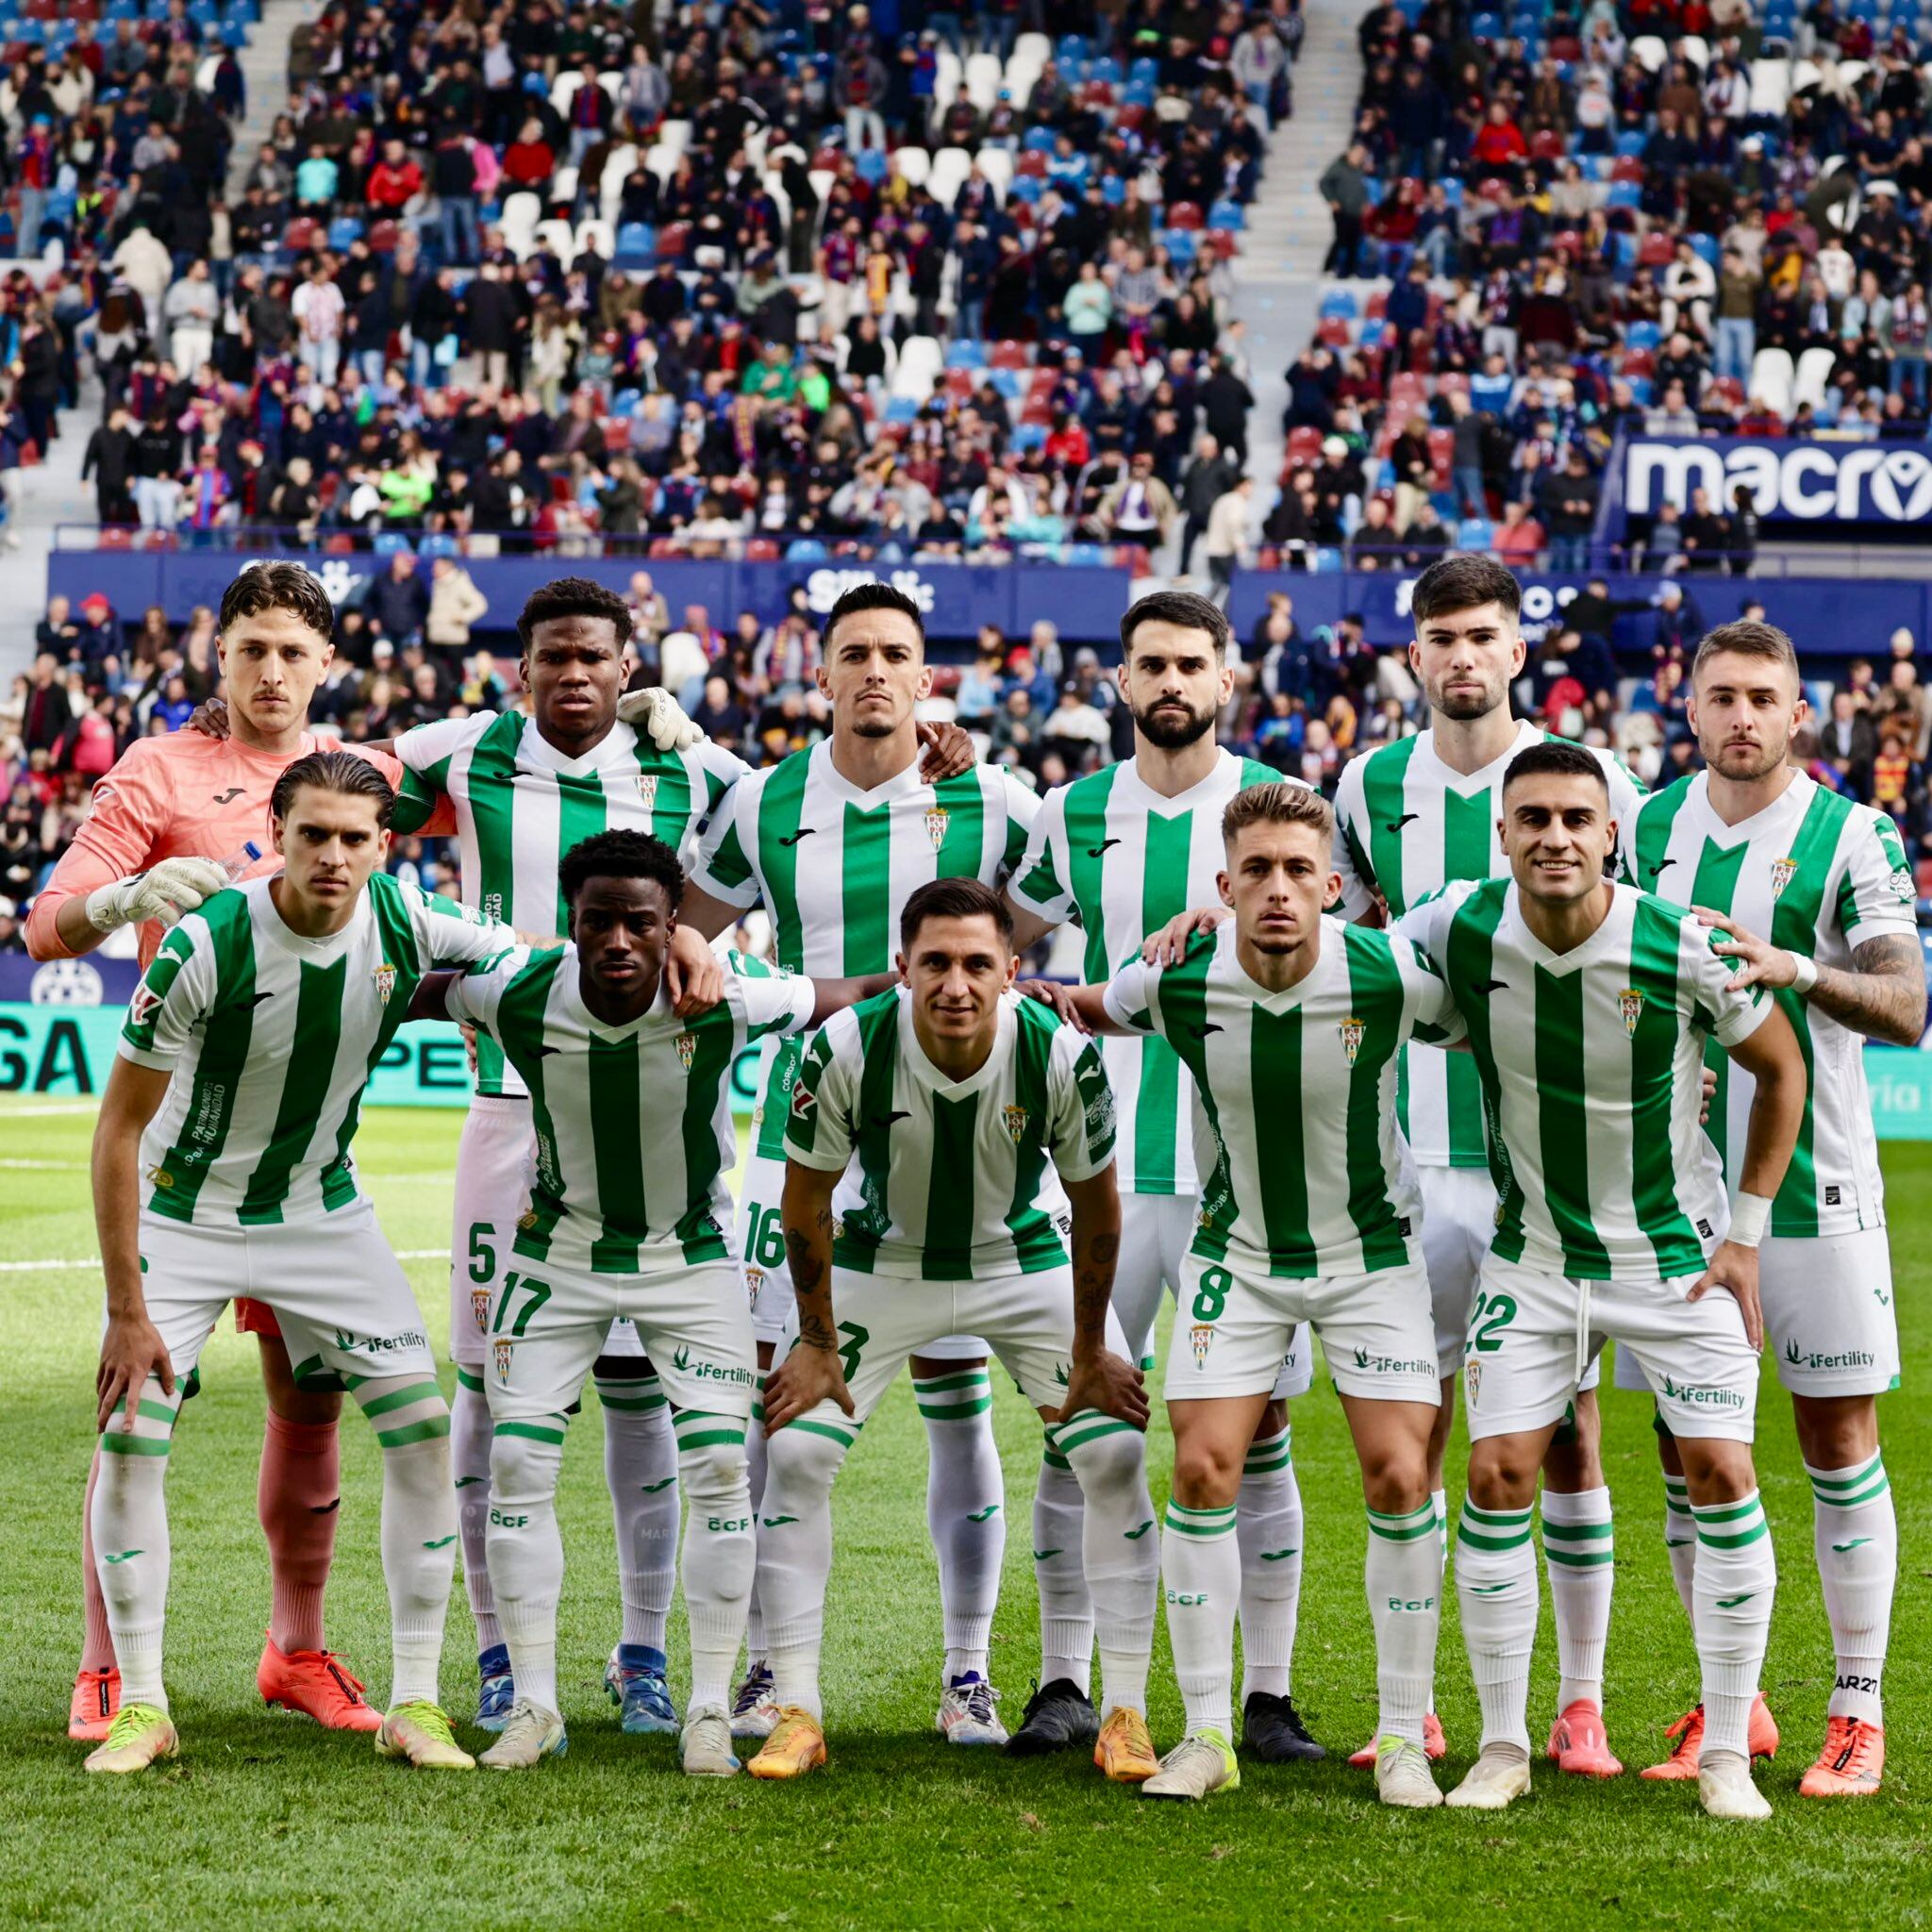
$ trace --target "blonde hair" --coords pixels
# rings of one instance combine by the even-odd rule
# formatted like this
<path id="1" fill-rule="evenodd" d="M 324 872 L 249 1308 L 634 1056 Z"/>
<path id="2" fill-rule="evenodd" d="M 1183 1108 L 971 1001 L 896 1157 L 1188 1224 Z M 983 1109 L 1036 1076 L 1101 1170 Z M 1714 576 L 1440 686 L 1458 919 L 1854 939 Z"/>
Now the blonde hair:
<path id="1" fill-rule="evenodd" d="M 1313 828 L 1326 841 L 1332 841 L 1335 827 L 1334 814 L 1326 799 L 1308 786 L 1277 780 L 1250 787 L 1235 795 L 1224 810 L 1222 828 L 1224 841 L 1230 847 L 1241 831 L 1256 824 L 1302 824 Z"/>

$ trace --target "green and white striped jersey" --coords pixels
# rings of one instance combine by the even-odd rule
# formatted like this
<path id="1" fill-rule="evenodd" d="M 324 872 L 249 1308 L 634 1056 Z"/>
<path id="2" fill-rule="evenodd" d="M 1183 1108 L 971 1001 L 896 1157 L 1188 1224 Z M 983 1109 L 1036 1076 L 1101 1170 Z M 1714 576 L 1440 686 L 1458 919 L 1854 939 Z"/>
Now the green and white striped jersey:
<path id="1" fill-rule="evenodd" d="M 1145 937 L 1189 908 L 1213 903 L 1224 856 L 1220 821 L 1229 800 L 1250 786 L 1281 780 L 1281 772 L 1223 750 L 1210 775 L 1183 794 L 1164 798 L 1141 779 L 1136 759 L 1119 762 L 1050 791 L 1042 800 L 1023 863 L 1008 885 L 1013 900 L 1056 924 L 1072 918 L 1087 935 L 1082 978 L 1099 984 L 1139 949 Z M 1158 1036 L 1137 1040 L 1108 1038 L 1101 1048 L 1119 1110 L 1117 1166 L 1122 1192 L 1193 1195 L 1198 1190 L 1191 1134 L 1184 1130 L 1186 1076 L 1173 1049 Z"/>
<path id="2" fill-rule="evenodd" d="M 728 1257 L 732 1204 L 726 1176 L 738 1158 L 729 1103 L 729 1073 L 736 1054 L 768 1032 L 791 1032 L 809 1022 L 815 994 L 812 982 L 732 953 L 722 1002 L 692 1019 L 675 1015 L 664 988 L 643 1016 L 615 1027 L 591 1015 L 582 997 L 577 949 L 567 943 L 544 950 L 515 947 L 474 969 L 452 987 L 448 1009 L 492 1035 L 529 1091 L 538 1153 L 529 1209 L 520 1222 L 512 1250 L 517 1256 L 599 1274 L 632 1274 L 668 1255 L 694 1262 Z"/>
<path id="3" fill-rule="evenodd" d="M 1344 883 L 1340 910 L 1352 921 L 1364 917 L 1379 895 L 1392 923 L 1450 881 L 1507 876 L 1497 833 L 1504 774 L 1519 752 L 1551 736 L 1524 720 L 1506 754 L 1474 774 L 1463 775 L 1438 757 L 1432 730 L 1387 742 L 1343 766 L 1335 800 L 1338 826 L 1335 864 Z M 1466 1056 L 1424 1052 L 1404 1054 L 1397 1100 L 1400 1123 L 1419 1165 L 1482 1167 L 1487 1160 L 1479 1082 Z M 1632 818 L 1643 789 L 1613 753 L 1589 747 L 1604 769 L 1613 815 L 1621 826 Z"/>
<path id="4" fill-rule="evenodd" d="M 935 878 L 964 876 L 1001 886 L 1021 861 L 1040 801 L 1004 767 L 983 764 L 935 786 L 921 779 L 916 759 L 896 777 L 864 791 L 839 774 L 829 739 L 744 778 L 709 822 L 691 873 L 694 883 L 719 900 L 743 909 L 762 901 L 774 926 L 777 961 L 791 971 L 824 977 L 864 976 L 891 970 L 897 953 L 899 917 L 910 893 Z M 756 1119 L 758 1158 L 783 1160 L 787 1112 L 802 1046 L 790 1043 L 776 1055 Z"/>
<path id="5" fill-rule="evenodd" d="M 1513 879 L 1453 883 L 1408 912 L 1399 930 L 1425 949 L 1445 977 L 1464 1021 L 1491 1124 L 1491 1167 L 1499 1196 L 1493 1253 L 1572 1278 L 1654 1281 L 1700 1273 L 1730 1218 L 1721 1164 L 1699 1122 L 1706 1039 L 1730 1046 L 1750 1036 L 1774 1009 L 1760 988 L 1736 989 L 1731 963 L 1711 951 L 1712 935 L 1684 909 L 1622 884 L 1613 887 L 1609 912 L 1591 938 L 1564 955 L 1553 954 L 1526 926 Z"/>
<path id="6" fill-rule="evenodd" d="M 464 908 L 379 874 L 372 877 L 346 927 L 327 940 L 307 940 L 290 930 L 275 908 L 266 875 L 214 894 L 169 932 L 130 1001 L 117 1050 L 127 1060 L 174 1074 L 163 1106 L 142 1138 L 142 1160 L 150 1185 L 147 1210 L 176 1222 L 221 1227 L 312 1223 L 360 1199 L 350 1152 L 364 1085 L 407 1013 L 414 988 L 425 971 L 475 963 L 500 950 L 510 932 Z"/>
<path id="7" fill-rule="evenodd" d="M 747 767 L 732 754 L 707 741 L 683 753 L 662 752 L 622 722 L 584 757 L 572 759 L 544 740 L 534 718 L 513 711 L 429 723 L 407 731 L 392 747 L 405 768 L 393 828 L 408 833 L 426 824 L 444 796 L 456 810 L 464 902 L 526 933 L 563 936 L 568 923 L 558 876 L 562 855 L 583 839 L 607 829 L 635 829 L 668 842 L 689 864 L 699 828 Z M 521 1095 L 525 1090 L 491 1041 L 478 1045 L 477 1093 Z"/>
<path id="8" fill-rule="evenodd" d="M 1749 930 L 1826 967 L 1849 968 L 1854 946 L 1890 934 L 1916 940 L 1915 886 L 1896 826 L 1887 815 L 1838 794 L 1797 773 L 1775 802 L 1748 820 L 1727 826 L 1711 808 L 1705 774 L 1680 780 L 1643 803 L 1623 839 L 1624 864 L 1630 882 L 1679 904 L 1726 912 Z M 1792 1023 L 1810 1070 L 1805 1120 L 1790 1169 L 1774 1205 L 1771 1231 L 1777 1236 L 1814 1237 L 1884 1225 L 1883 1189 L 1860 1037 L 1787 988 L 1774 994 Z M 1720 1083 L 1707 1128 L 1722 1156 L 1741 1155 L 1755 1081 L 1718 1054 L 1711 1057 Z"/>
<path id="9" fill-rule="evenodd" d="M 916 1039 L 909 991 L 895 989 L 833 1016 L 810 1041 L 791 1097 L 785 1153 L 806 1167 L 846 1174 L 834 1199 L 836 1265 L 870 1273 L 951 1282 L 1065 1266 L 1068 1205 L 1059 1181 L 1089 1179 L 1108 1166 L 1114 1152 L 1113 1101 L 1097 1046 L 1043 1006 L 1010 992 L 1002 997 L 996 1041 L 985 1065 L 965 1081 L 952 1082 L 929 1061 Z"/>
<path id="10" fill-rule="evenodd" d="M 1167 1040 L 1191 1075 L 1194 1159 L 1206 1179 L 1191 1250 L 1197 1256 L 1291 1278 L 1358 1274 L 1413 1260 L 1420 1205 L 1412 1168 L 1395 1128 L 1393 1103 L 1400 1047 L 1420 1029 L 1438 1041 L 1459 1037 L 1461 1028 L 1443 980 L 1404 937 L 1324 918 L 1317 961 L 1301 982 L 1280 992 L 1267 992 L 1241 968 L 1233 921 L 1195 940 L 1182 963 L 1160 970 L 1134 956 L 1107 987 L 1106 1010 L 1119 1024 Z"/>

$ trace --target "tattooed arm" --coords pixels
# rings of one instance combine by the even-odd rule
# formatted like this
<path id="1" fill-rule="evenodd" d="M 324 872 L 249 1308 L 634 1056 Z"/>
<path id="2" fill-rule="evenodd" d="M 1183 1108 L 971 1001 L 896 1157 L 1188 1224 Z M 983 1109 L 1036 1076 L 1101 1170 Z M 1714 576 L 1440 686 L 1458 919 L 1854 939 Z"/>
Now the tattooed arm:
<path id="1" fill-rule="evenodd" d="M 1926 986 L 1920 944 L 1914 938 L 1890 933 L 1855 945 L 1849 970 L 1820 966 L 1806 1001 L 1850 1029 L 1873 1039 L 1905 1046 L 1917 1045 L 1926 1022 Z M 1797 956 L 1751 933 L 1725 917 L 1699 908 L 1699 917 L 1730 937 L 1714 947 L 1720 955 L 1741 961 L 1738 985 L 1762 984 L 1773 989 L 1793 987 L 1799 973 Z"/>
<path id="2" fill-rule="evenodd" d="M 1144 1429 L 1150 1411 L 1140 1369 L 1107 1348 L 1107 1321 L 1120 1242 L 1120 1210 L 1114 1169 L 1110 1163 L 1088 1180 L 1064 1182 L 1072 1208 L 1072 1250 L 1074 1283 L 1074 1338 L 1066 1403 L 1057 1420 L 1064 1420 L 1083 1409 L 1098 1410 Z"/>
<path id="3" fill-rule="evenodd" d="M 796 1344 L 767 1378 L 763 1398 L 765 1429 L 768 1435 L 829 1399 L 849 1416 L 855 1412 L 841 1359 L 831 1285 L 833 1226 L 832 1199 L 840 1176 L 836 1172 L 815 1169 L 794 1159 L 788 1161 L 781 1208 L 781 1221 L 796 1300 L 799 1331 Z"/>

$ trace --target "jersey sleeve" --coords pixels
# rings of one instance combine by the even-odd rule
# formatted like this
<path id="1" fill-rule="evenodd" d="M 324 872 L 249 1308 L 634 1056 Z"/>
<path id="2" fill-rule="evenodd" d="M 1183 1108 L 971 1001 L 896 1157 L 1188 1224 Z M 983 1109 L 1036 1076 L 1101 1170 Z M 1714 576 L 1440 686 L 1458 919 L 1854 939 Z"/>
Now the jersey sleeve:
<path id="1" fill-rule="evenodd" d="M 1362 822 L 1363 788 L 1362 757 L 1344 764 L 1340 776 L 1335 802 L 1336 831 L 1332 865 L 1341 880 L 1341 892 L 1331 911 L 1348 923 L 1360 923 L 1376 907 L 1377 893 L 1366 845 L 1361 842 L 1357 829 Z"/>
<path id="2" fill-rule="evenodd" d="M 158 843 L 175 818 L 174 792 L 166 758 L 147 746 L 164 740 L 137 743 L 93 788 L 89 812 L 30 909 L 25 934 L 29 954 L 38 960 L 75 957 L 57 933 L 56 919 L 62 904 L 147 867 Z"/>
<path id="3" fill-rule="evenodd" d="M 538 956 L 527 946 L 513 945 L 497 951 L 469 966 L 468 971 L 450 984 L 445 1004 L 450 1020 L 468 1022 L 495 1035 L 501 1001 L 506 991 Z"/>
<path id="4" fill-rule="evenodd" d="M 218 989 L 213 952 L 205 924 L 197 918 L 189 918 L 170 930 L 132 995 L 116 1047 L 121 1058 L 156 1071 L 172 1071 L 198 1022 L 211 1009 Z"/>
<path id="5" fill-rule="evenodd" d="M 753 774 L 732 787 L 707 826 L 690 868 L 691 882 L 715 899 L 741 910 L 757 904 L 761 894 L 761 883 L 749 855 L 756 850 L 757 803 L 763 788 Z"/>
<path id="6" fill-rule="evenodd" d="M 441 895 L 425 893 L 408 884 L 401 886 L 416 934 L 422 970 L 473 965 L 498 954 L 513 938 L 514 929 Z"/>
<path id="7" fill-rule="evenodd" d="M 1454 881 L 1416 901 L 1403 917 L 1395 922 L 1392 930 L 1436 963 L 1443 959 L 1448 928 L 1474 882 Z"/>
<path id="8" fill-rule="evenodd" d="M 448 773 L 453 757 L 478 730 L 478 719 L 471 718 L 434 721 L 408 730 L 392 741 L 391 759 L 396 768 L 391 778 L 397 788 L 398 801 L 392 823 L 394 831 L 409 834 L 455 830 L 455 821 L 447 787 Z M 447 816 L 447 824 L 439 828 L 432 824 L 440 813 Z M 382 755 L 363 753 L 382 764 Z"/>
<path id="9" fill-rule="evenodd" d="M 708 738 L 693 748 L 692 754 L 703 780 L 702 803 L 695 814 L 701 824 L 708 824 L 718 812 L 741 778 L 752 769 L 735 754 Z"/>
<path id="10" fill-rule="evenodd" d="M 1091 1178 L 1110 1165 L 1114 1155 L 1115 1104 L 1097 1041 L 1064 1024 L 1055 1035 L 1049 1068 L 1049 1094 L 1053 1111 L 1047 1141 L 1054 1163 L 1063 1180 L 1077 1182 Z"/>
<path id="11" fill-rule="evenodd" d="M 1399 933 L 1391 936 L 1391 944 L 1413 1018 L 1413 1038 L 1427 1044 L 1447 1045 L 1462 1039 L 1468 1030 L 1445 979 L 1429 955 Z"/>
<path id="12" fill-rule="evenodd" d="M 1649 795 L 1645 786 L 1615 752 L 1600 751 L 1599 756 L 1603 766 L 1611 812 L 1622 830 L 1634 825 L 1637 813 L 1644 798 Z"/>
<path id="13" fill-rule="evenodd" d="M 1734 980 L 1736 962 L 1716 953 L 1715 946 L 1727 939 L 1721 930 L 1704 928 L 1693 916 L 1686 915 L 1687 949 L 1693 958 L 1690 974 L 1694 1021 L 1727 1049 L 1746 1039 L 1770 1017 L 1775 1004 L 1760 984 L 1739 989 Z"/>
<path id="14" fill-rule="evenodd" d="M 1837 899 L 1838 920 L 1848 945 L 1855 947 L 1872 939 L 1892 936 L 1917 937 L 1916 883 L 1896 824 L 1888 815 L 1875 809 L 1859 808 L 1846 841 L 1845 863 Z"/>
<path id="15" fill-rule="evenodd" d="M 1158 1033 L 1157 1004 L 1159 971 L 1136 955 L 1122 966 L 1108 984 L 1103 1001 L 1108 1017 L 1118 1024 L 1141 1034 Z"/>
<path id="16" fill-rule="evenodd" d="M 1041 810 L 1041 802 L 1039 796 L 1009 771 L 1000 768 L 1006 816 L 1006 839 L 999 870 L 999 883 L 1008 883 L 1019 871 L 1026 856 L 1031 833 Z"/>
<path id="17" fill-rule="evenodd" d="M 790 1035 L 808 1025 L 817 997 L 812 980 L 734 950 L 724 954 L 726 968 L 735 976 L 734 988 L 741 1011 L 746 1043 L 755 1041 L 770 1034 Z"/>
<path id="18" fill-rule="evenodd" d="M 793 1090 L 786 1125 L 785 1143 L 787 1157 L 819 1172 L 842 1172 L 851 1161 L 854 1141 L 858 1051 L 856 1023 L 841 1013 L 814 1036 L 805 1054 Z"/>
<path id="19" fill-rule="evenodd" d="M 1022 859 L 1009 877 L 1008 890 L 1016 903 L 1052 924 L 1060 924 L 1076 914 L 1070 885 L 1065 838 L 1065 787 L 1055 787 L 1038 805 Z"/>

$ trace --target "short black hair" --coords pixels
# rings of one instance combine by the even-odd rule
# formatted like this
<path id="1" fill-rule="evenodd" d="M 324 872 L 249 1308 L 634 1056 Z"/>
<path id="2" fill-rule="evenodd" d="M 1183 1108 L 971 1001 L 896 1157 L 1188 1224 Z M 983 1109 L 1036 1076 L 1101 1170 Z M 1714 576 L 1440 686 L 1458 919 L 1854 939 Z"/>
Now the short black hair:
<path id="1" fill-rule="evenodd" d="M 1591 777 L 1608 798 L 1607 780 L 1602 765 L 1594 754 L 1580 744 L 1561 739 L 1547 739 L 1520 751 L 1506 769 L 1503 784 L 1504 792 L 1518 779 L 1545 774 Z"/>
<path id="2" fill-rule="evenodd" d="M 1232 639 L 1232 627 L 1224 612 L 1206 597 L 1190 591 L 1165 591 L 1149 593 L 1131 604 L 1121 619 L 1119 629 L 1124 663 L 1130 658 L 1132 639 L 1138 626 L 1146 622 L 1165 622 L 1180 627 L 1206 631 L 1210 635 L 1216 658 L 1224 660 Z"/>
<path id="3" fill-rule="evenodd" d="M 684 871 L 675 850 L 660 839 L 630 829 L 613 829 L 589 836 L 571 847 L 564 855 L 559 867 L 559 887 L 567 905 L 574 906 L 584 885 L 592 877 L 634 878 L 656 881 L 663 889 L 670 910 L 676 912 L 684 891 Z"/>
<path id="4" fill-rule="evenodd" d="M 828 657 L 837 625 L 845 617 L 866 611 L 885 609 L 896 611 L 909 618 L 914 625 L 923 654 L 925 639 L 923 615 L 916 601 L 904 591 L 890 584 L 875 579 L 855 584 L 839 596 L 825 618 L 822 634 L 822 648 Z"/>
<path id="5" fill-rule="evenodd" d="M 545 622 L 573 617 L 610 620 L 614 625 L 620 651 L 632 635 L 633 625 L 628 605 L 621 596 L 597 581 L 580 576 L 565 576 L 541 586 L 528 597 L 517 621 L 517 631 L 525 652 L 531 648 L 534 626 Z"/>
<path id="6" fill-rule="evenodd" d="M 1005 944 L 1011 950 L 1015 935 L 1014 920 L 1001 893 L 976 878 L 955 877 L 933 880 L 916 890 L 908 899 L 902 912 L 900 934 L 902 950 L 909 954 L 919 929 L 927 919 L 958 919 L 985 916 L 991 919 Z"/>
<path id="7" fill-rule="evenodd" d="M 332 639 L 335 618 L 333 607 L 319 579 L 302 565 L 287 561 L 272 561 L 250 565 L 232 579 L 221 598 L 217 628 L 225 633 L 232 624 L 271 609 L 289 610 L 325 641 Z"/>
<path id="8" fill-rule="evenodd" d="M 1429 566 L 1416 581 L 1411 593 L 1411 613 L 1418 626 L 1433 619 L 1496 602 L 1512 618 L 1521 611 L 1522 590 L 1513 573 L 1493 558 L 1467 552 L 1444 557 Z"/>
<path id="9" fill-rule="evenodd" d="M 396 794 L 380 769 L 369 759 L 349 751 L 333 750 L 313 752 L 295 760 L 281 773 L 273 789 L 269 808 L 275 819 L 286 821 L 297 790 L 308 787 L 352 796 L 364 796 L 376 800 L 378 824 L 387 829 L 396 802 Z"/>

